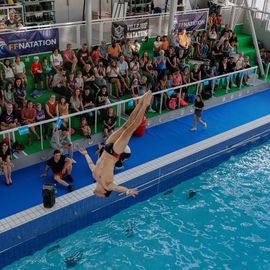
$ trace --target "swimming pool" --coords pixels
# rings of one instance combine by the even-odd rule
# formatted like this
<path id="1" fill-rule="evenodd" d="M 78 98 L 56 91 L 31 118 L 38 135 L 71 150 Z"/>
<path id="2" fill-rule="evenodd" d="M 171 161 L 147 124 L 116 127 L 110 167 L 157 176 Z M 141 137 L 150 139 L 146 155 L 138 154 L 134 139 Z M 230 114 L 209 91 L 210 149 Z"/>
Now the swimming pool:
<path id="1" fill-rule="evenodd" d="M 196 177 L 182 183 L 175 188 L 129 208 L 111 218 L 93 225 L 59 241 L 37 252 L 33 256 L 24 258 L 5 268 L 6 269 L 64 269 L 68 268 L 77 269 L 236 269 L 269 269 L 270 261 L 270 197 L 269 193 L 270 187 L 270 141 L 239 155 L 234 156 L 217 167 L 209 170 Z M 196 190 L 196 195 L 189 200 L 187 194 L 190 189 Z"/>

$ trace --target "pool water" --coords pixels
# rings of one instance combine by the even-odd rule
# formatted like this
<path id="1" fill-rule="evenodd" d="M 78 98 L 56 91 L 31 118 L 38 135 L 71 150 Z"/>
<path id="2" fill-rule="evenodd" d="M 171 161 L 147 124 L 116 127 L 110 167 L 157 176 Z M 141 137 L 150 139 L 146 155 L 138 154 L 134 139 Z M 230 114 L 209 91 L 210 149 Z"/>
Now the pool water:
<path id="1" fill-rule="evenodd" d="M 195 178 L 189 180 L 168 191 L 127 209 L 111 218 L 88 227 L 37 252 L 33 256 L 24 258 L 5 268 L 7 269 L 25 269 L 29 270 L 46 269 L 122 269 L 136 269 L 140 270 L 147 269 L 243 269 L 270 269 L 270 154 L 270 143 L 266 143 L 241 155 L 231 157 L 229 160 Z M 188 190 L 194 190 L 193 198 L 188 198 Z"/>

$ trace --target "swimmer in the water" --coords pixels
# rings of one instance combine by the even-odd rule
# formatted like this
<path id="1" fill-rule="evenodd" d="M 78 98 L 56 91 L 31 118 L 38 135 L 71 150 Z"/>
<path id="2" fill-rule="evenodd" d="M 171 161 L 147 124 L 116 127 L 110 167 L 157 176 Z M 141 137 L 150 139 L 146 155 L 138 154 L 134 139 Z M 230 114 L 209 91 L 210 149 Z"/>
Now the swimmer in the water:
<path id="1" fill-rule="evenodd" d="M 97 161 L 95 165 L 85 149 L 80 149 L 80 151 L 85 157 L 93 176 L 96 181 L 95 195 L 102 197 L 107 197 L 114 191 L 125 193 L 134 197 L 138 194 L 138 189 L 136 188 L 129 189 L 125 187 L 114 184 L 114 168 L 117 161 L 119 160 L 121 153 L 123 153 L 131 137 L 134 132 L 140 125 L 145 114 L 146 109 L 150 105 L 152 97 L 152 93 L 153 92 L 149 91 L 145 93 L 136 106 L 125 124 L 111 135 L 105 142 L 104 150 L 101 156 Z"/>

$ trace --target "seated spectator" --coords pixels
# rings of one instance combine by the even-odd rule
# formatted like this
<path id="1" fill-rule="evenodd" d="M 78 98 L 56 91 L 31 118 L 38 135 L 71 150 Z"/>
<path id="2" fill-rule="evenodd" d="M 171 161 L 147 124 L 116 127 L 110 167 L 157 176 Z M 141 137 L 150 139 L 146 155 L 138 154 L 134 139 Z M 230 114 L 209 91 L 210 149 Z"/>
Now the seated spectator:
<path id="1" fill-rule="evenodd" d="M 104 140 L 106 140 L 114 131 L 115 127 L 117 123 L 117 117 L 115 115 L 114 109 L 115 108 L 111 107 L 107 109 L 107 114 L 103 121 L 104 127 Z"/>
<path id="2" fill-rule="evenodd" d="M 146 72 L 145 70 L 144 74 L 147 78 L 150 85 L 151 84 L 152 86 L 156 85 L 157 80 L 158 76 L 158 73 L 156 69 L 154 69 L 154 65 L 153 65 L 151 60 L 150 59 L 146 65 Z"/>
<path id="3" fill-rule="evenodd" d="M 6 111 L 2 112 L 0 119 L 0 123 L 1 131 L 4 131 L 10 129 L 15 128 L 19 126 L 20 126 L 19 121 L 19 117 L 16 111 L 14 111 L 13 106 L 11 103 L 7 103 L 9 104 L 6 104 Z"/>
<path id="4" fill-rule="evenodd" d="M 140 44 L 138 40 L 134 40 L 134 44 L 131 45 L 132 50 L 133 54 L 133 56 L 137 56 L 139 59 L 139 53 L 141 45 Z"/>
<path id="5" fill-rule="evenodd" d="M 179 49 L 178 54 L 176 61 L 177 61 L 177 65 L 181 71 L 184 69 L 185 65 L 185 58 L 184 51 L 185 53 L 184 49 L 180 48 L 182 49 Z"/>
<path id="6" fill-rule="evenodd" d="M 124 80 L 126 85 L 128 86 L 129 84 L 129 74 L 128 69 L 129 71 L 128 64 L 125 60 L 124 56 L 122 55 L 121 55 L 119 60 L 117 64 L 117 65 L 119 68 L 119 72 L 122 77 Z"/>
<path id="7" fill-rule="evenodd" d="M 113 60 L 118 61 L 121 53 L 121 49 L 120 45 L 113 40 L 111 44 L 108 49 L 108 54 L 109 60 Z"/>
<path id="8" fill-rule="evenodd" d="M 75 78 L 73 77 L 75 76 L 74 73 L 71 72 L 69 75 L 69 77 L 66 84 L 66 96 L 68 100 L 69 100 L 71 96 L 72 96 L 75 91 L 77 87 Z"/>
<path id="9" fill-rule="evenodd" d="M 100 51 L 99 46 L 95 46 L 92 48 L 91 57 L 93 62 L 95 66 L 97 65 L 99 60 L 100 60 Z"/>
<path id="10" fill-rule="evenodd" d="M 25 88 L 27 89 L 27 79 L 25 65 L 21 60 L 20 62 L 20 56 L 15 56 L 15 60 L 14 62 L 13 69 L 15 77 L 16 78 L 21 78 Z"/>
<path id="11" fill-rule="evenodd" d="M 60 129 L 59 129 L 55 127 L 53 130 L 53 131 L 50 143 L 51 147 L 55 150 L 60 150 L 61 154 L 66 155 L 66 153 L 71 160 L 73 156 L 73 145 L 72 143 L 70 134 L 67 127 L 63 125 L 61 125 Z"/>
<path id="12" fill-rule="evenodd" d="M 84 109 L 82 101 L 81 91 L 78 89 L 76 89 L 74 93 L 70 99 L 70 101 L 72 112 L 79 112 L 84 110 Z"/>
<path id="13" fill-rule="evenodd" d="M 132 84 L 131 87 L 131 94 L 133 98 L 140 96 L 139 84 L 138 79 L 134 79 Z M 138 104 L 139 100 L 137 98 L 135 101 L 134 99 L 135 104 Z"/>
<path id="14" fill-rule="evenodd" d="M 99 89 L 95 82 L 96 80 L 94 67 L 89 63 L 84 66 L 83 72 L 84 88 L 90 88 L 94 90 L 95 90 L 96 93 Z"/>
<path id="15" fill-rule="evenodd" d="M 140 66 L 143 73 L 143 75 L 146 71 L 146 66 L 149 60 L 150 60 L 149 55 L 147 51 L 144 51 L 141 58 L 140 57 L 139 63 L 140 61 Z"/>
<path id="16" fill-rule="evenodd" d="M 243 60 L 244 62 L 243 52 L 240 52 L 238 56 L 238 58 L 237 56 L 235 63 L 236 61 L 236 71 L 241 70 L 243 67 Z"/>
<path id="17" fill-rule="evenodd" d="M 36 122 L 42 121 L 45 120 L 45 112 L 43 108 L 42 109 L 42 104 L 40 103 L 36 103 Z"/>
<path id="18" fill-rule="evenodd" d="M 230 57 L 229 60 L 228 65 L 227 63 L 228 69 L 228 73 L 231 73 L 236 71 L 236 63 L 233 57 Z M 233 79 L 231 76 L 229 79 L 229 88 L 235 87 L 237 86 L 233 83 Z"/>
<path id="19" fill-rule="evenodd" d="M 116 61 L 112 60 L 107 68 L 106 73 L 110 83 L 112 83 L 115 87 L 116 97 L 119 98 L 122 94 L 122 90 L 121 81 L 123 82 L 124 80 L 121 75 L 120 72 L 119 68 L 116 63 Z"/>
<path id="20" fill-rule="evenodd" d="M 243 65 L 242 69 L 246 69 L 250 68 L 249 59 L 249 57 L 247 56 L 245 56 L 243 61 Z M 244 73 L 243 76 L 242 82 L 244 86 L 248 85 L 247 80 L 248 82 L 249 77 L 247 73 Z"/>
<path id="21" fill-rule="evenodd" d="M 173 48 L 169 48 L 168 55 L 166 63 L 167 70 L 170 74 L 171 73 L 177 68 L 177 59 L 175 53 L 175 49 Z"/>
<path id="22" fill-rule="evenodd" d="M 110 104 L 109 96 L 107 87 L 105 84 L 104 87 L 103 85 L 97 94 L 97 106 L 103 106 L 109 104 Z"/>
<path id="23" fill-rule="evenodd" d="M 212 49 L 213 45 L 217 41 L 218 35 L 214 27 L 209 33 L 209 37 L 210 45 L 209 43 L 210 50 Z"/>
<path id="24" fill-rule="evenodd" d="M 202 80 L 203 79 L 205 79 L 213 77 L 211 65 L 210 67 L 210 60 L 208 59 L 206 59 L 204 63 L 204 65 L 203 63 L 200 67 Z"/>
<path id="25" fill-rule="evenodd" d="M 96 100 L 94 93 L 93 95 L 93 90 L 91 90 L 88 88 L 87 87 L 83 93 L 82 98 L 83 106 L 85 110 L 91 109 L 95 107 L 95 98 Z M 88 116 L 90 116 L 87 118 L 91 118 L 93 116 L 93 112 L 88 112 Z"/>
<path id="26" fill-rule="evenodd" d="M 2 64 L 4 71 L 5 76 L 4 76 L 6 81 L 10 82 L 14 85 L 15 77 L 12 66 L 11 67 L 10 60 L 8 59 L 4 59 L 4 63 L 0 62 Z"/>
<path id="27" fill-rule="evenodd" d="M 159 81 L 159 89 L 161 90 L 165 90 L 169 88 L 168 80 L 167 75 L 163 74 L 165 75 L 162 75 Z M 168 100 L 169 98 L 167 92 L 164 92 L 163 97 L 163 104 L 162 102 L 163 106 L 162 109 L 168 109 Z"/>
<path id="28" fill-rule="evenodd" d="M 159 53 L 161 49 L 161 43 L 162 45 L 161 38 L 160 36 L 157 36 L 153 44 L 153 49 L 154 57 L 160 56 L 159 55 Z"/>
<path id="29" fill-rule="evenodd" d="M 64 116 L 67 116 L 69 113 L 69 103 L 67 101 L 65 96 L 62 96 L 60 99 L 60 101 L 58 105 L 59 113 L 60 117 L 61 115 L 63 120 L 63 125 L 68 126 L 69 118 Z"/>
<path id="30" fill-rule="evenodd" d="M 82 48 L 79 49 L 77 53 L 78 64 L 82 69 L 87 64 L 93 64 L 92 57 L 91 59 L 89 48 L 88 50 L 88 46 L 85 42 L 85 44 L 83 44 Z"/>
<path id="31" fill-rule="evenodd" d="M 74 187 L 66 182 L 63 178 L 66 178 L 67 181 L 72 182 L 73 182 L 73 179 L 71 175 L 72 169 L 72 163 L 73 163 L 72 159 L 68 158 L 63 155 L 61 155 L 61 151 L 57 149 L 58 150 L 54 150 L 54 152 L 53 157 L 48 160 L 45 168 L 45 172 L 40 176 L 45 177 L 47 177 L 49 168 L 51 168 L 53 172 L 53 177 L 55 181 L 61 185 L 65 186 L 70 192 L 74 190 Z"/>
<path id="32" fill-rule="evenodd" d="M 45 111 L 46 119 L 52 119 L 56 117 L 59 117 L 59 110 L 58 103 L 54 94 L 52 94 L 49 99 L 45 104 Z M 45 124 L 44 127 L 44 133 L 46 140 L 48 137 L 48 125 L 51 125 L 49 124 Z"/>
<path id="33" fill-rule="evenodd" d="M 34 107 L 33 106 L 33 102 L 29 100 L 28 102 L 27 100 L 27 106 L 21 110 L 21 121 L 22 125 L 28 125 L 34 123 L 36 119 L 36 111 Z M 28 138 L 28 145 L 32 145 L 32 133 L 34 133 L 38 141 L 40 138 L 39 134 L 36 131 L 34 126 L 30 127 L 29 126 L 30 133 L 29 131 Z"/>
<path id="34" fill-rule="evenodd" d="M 88 123 L 86 118 L 84 117 L 81 118 L 80 127 L 80 134 L 85 137 L 91 139 L 91 129 Z"/>
<path id="35" fill-rule="evenodd" d="M 132 61 L 133 57 L 133 53 L 131 44 L 131 40 L 129 39 L 128 38 L 122 48 L 122 55 L 123 55 L 126 62 L 129 63 Z"/>
<path id="36" fill-rule="evenodd" d="M 139 80 L 140 91 L 140 95 L 144 95 L 148 90 L 149 88 L 147 84 L 147 78 L 146 76 L 142 76 L 140 82 Z"/>
<path id="37" fill-rule="evenodd" d="M 190 77 L 191 81 L 192 82 L 196 82 L 201 81 L 201 73 L 200 66 L 197 64 L 196 63 L 191 71 Z M 196 86 L 197 92 L 201 91 L 200 90 L 200 86 L 198 83 Z"/>
<path id="38" fill-rule="evenodd" d="M 225 56 L 221 62 L 220 62 L 218 70 L 219 70 L 219 74 L 221 75 L 229 73 L 228 72 L 228 58 L 226 57 Z"/>
<path id="39" fill-rule="evenodd" d="M 19 78 L 17 78 L 14 85 L 13 92 L 15 102 L 19 108 L 22 108 L 22 106 L 24 102 L 26 99 L 26 91 L 24 87 L 23 88 L 22 80 Z"/>
<path id="40" fill-rule="evenodd" d="M 9 18 L 5 21 L 5 26 L 6 24 L 7 28 L 14 29 L 18 28 L 22 25 L 16 20 L 15 15 L 15 10 L 10 10 L 9 14 Z"/>
<path id="41" fill-rule="evenodd" d="M 14 166 L 12 162 L 11 161 L 11 151 L 9 147 L 9 142 L 4 139 L 0 145 L 0 165 L 5 177 L 5 184 L 8 186 L 12 185 L 11 173 Z"/>
<path id="42" fill-rule="evenodd" d="M 216 18 L 216 23 L 217 29 L 219 32 L 221 27 L 223 23 L 223 22 L 221 14 L 218 14 Z"/>
<path id="43" fill-rule="evenodd" d="M 51 87 L 51 83 L 53 78 L 53 75 L 52 68 L 49 62 L 47 57 L 45 57 L 43 58 L 42 67 L 43 73 L 45 77 L 46 83 L 46 89 L 49 89 Z"/>
<path id="44" fill-rule="evenodd" d="M 54 75 L 52 83 L 52 88 L 54 92 L 59 94 L 61 95 L 65 95 L 67 91 L 66 84 L 67 79 L 66 78 L 66 71 L 63 69 L 60 70 Z"/>
<path id="45" fill-rule="evenodd" d="M 155 58 L 157 64 L 157 68 L 158 74 L 161 78 L 166 73 L 167 57 L 166 58 L 165 53 L 162 49 L 161 51 L 160 49 L 159 56 Z"/>
<path id="46" fill-rule="evenodd" d="M 232 51 L 232 48 L 228 40 L 225 40 L 221 46 L 221 51 L 223 55 L 223 57 L 229 57 Z"/>
<path id="47" fill-rule="evenodd" d="M 163 36 L 162 38 L 162 42 L 160 48 L 162 50 L 166 53 L 164 54 L 167 55 L 169 51 L 169 42 L 167 36 Z"/>
<path id="48" fill-rule="evenodd" d="M 3 100 L 6 107 L 7 105 L 8 104 L 12 104 L 16 109 L 17 105 L 18 104 L 16 104 L 13 92 L 13 87 L 12 83 L 7 83 L 6 88 L 7 89 L 3 90 Z"/>
<path id="49" fill-rule="evenodd" d="M 222 36 L 221 37 L 218 42 L 219 42 L 220 46 L 221 45 L 223 44 L 225 40 L 229 40 L 230 36 L 229 38 L 229 33 L 228 32 L 224 32 L 226 33 Z"/>
<path id="50" fill-rule="evenodd" d="M 33 77 L 34 81 L 34 89 L 37 89 L 38 85 L 39 82 L 40 84 L 41 90 L 44 90 L 43 76 L 43 72 L 41 63 L 39 62 L 39 58 L 38 56 L 34 56 L 34 60 L 31 64 L 30 68 L 30 72 Z"/>
<path id="51" fill-rule="evenodd" d="M 178 68 L 175 68 L 172 75 L 172 86 L 174 87 L 181 86 L 182 84 L 182 76 Z"/>
<path id="52" fill-rule="evenodd" d="M 99 60 L 96 67 L 94 68 L 95 76 L 96 79 L 95 82 L 98 87 L 101 87 L 102 85 L 106 85 L 107 83 L 105 79 L 106 75 L 106 71 L 102 60 Z"/>
<path id="53" fill-rule="evenodd" d="M 209 48 L 207 44 L 207 43 L 202 41 L 202 42 L 198 44 L 197 49 L 197 58 L 200 60 L 205 60 L 208 56 Z"/>
<path id="54" fill-rule="evenodd" d="M 78 62 L 78 60 L 73 50 L 72 49 L 72 44 L 68 43 L 66 48 L 67 49 L 63 51 L 63 62 L 64 68 L 72 73 L 74 73 L 76 68 L 76 66 Z"/>
<path id="55" fill-rule="evenodd" d="M 140 65 L 138 60 L 139 60 L 137 56 L 134 56 L 134 58 L 132 62 L 130 63 L 130 67 L 131 77 L 136 79 L 140 80 L 141 77 L 140 72 Z"/>
<path id="56" fill-rule="evenodd" d="M 190 82 L 190 71 L 188 66 L 185 66 L 182 73 L 182 82 L 183 86 L 185 84 L 189 84 Z M 182 99 L 186 100 L 186 99 L 188 92 L 188 87 L 182 87 L 181 94 Z"/>
<path id="57" fill-rule="evenodd" d="M 218 41 L 217 43 L 216 41 L 216 43 L 213 48 L 211 52 L 211 57 L 212 63 L 215 63 L 216 61 L 219 62 L 221 61 L 223 57 L 223 53 L 221 51 L 221 46 Z"/>
<path id="58" fill-rule="evenodd" d="M 58 48 L 54 48 L 52 51 L 52 53 L 50 57 L 50 62 L 52 69 L 52 73 L 55 74 L 61 71 L 63 66 L 63 60 L 62 56 L 59 52 L 59 49 Z"/>
<path id="59" fill-rule="evenodd" d="M 101 43 L 100 50 L 100 58 L 103 62 L 103 63 L 106 67 L 108 64 L 108 50 L 106 46 L 106 41 L 103 40 Z"/>
<path id="60" fill-rule="evenodd" d="M 230 38 L 229 41 L 231 47 L 234 48 L 234 46 L 236 50 L 236 54 L 238 54 L 239 45 L 238 44 L 238 39 L 236 33 L 234 32 Z"/>
<path id="61" fill-rule="evenodd" d="M 75 79 L 76 83 L 76 88 L 80 89 L 82 92 L 84 89 L 84 82 L 83 75 L 81 71 L 79 71 L 78 70 L 77 75 Z"/>
<path id="62" fill-rule="evenodd" d="M 232 31 L 229 25 L 230 24 L 225 24 L 225 26 L 222 30 L 221 33 L 221 37 L 223 37 L 227 32 L 228 36 L 225 38 L 228 39 L 229 39 L 231 35 Z"/>
<path id="63" fill-rule="evenodd" d="M 176 55 L 178 55 L 179 49 L 180 48 L 179 41 L 178 32 L 177 30 L 173 32 L 172 40 L 171 41 L 171 45 L 175 50 Z M 194 31 L 196 32 L 195 29 Z M 192 40 L 192 35 L 191 38 Z"/>

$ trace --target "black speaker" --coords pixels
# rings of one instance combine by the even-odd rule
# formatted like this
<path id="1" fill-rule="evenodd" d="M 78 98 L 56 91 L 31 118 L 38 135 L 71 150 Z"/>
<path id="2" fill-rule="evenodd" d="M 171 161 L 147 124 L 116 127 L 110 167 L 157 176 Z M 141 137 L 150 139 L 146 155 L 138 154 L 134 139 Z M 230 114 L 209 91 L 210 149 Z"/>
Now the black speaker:
<path id="1" fill-rule="evenodd" d="M 55 203 L 55 186 L 52 184 L 44 184 L 42 189 L 43 203 L 44 207 L 47 208 L 52 208 Z"/>

